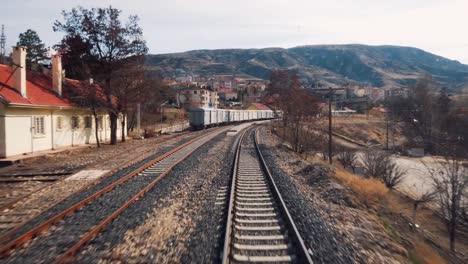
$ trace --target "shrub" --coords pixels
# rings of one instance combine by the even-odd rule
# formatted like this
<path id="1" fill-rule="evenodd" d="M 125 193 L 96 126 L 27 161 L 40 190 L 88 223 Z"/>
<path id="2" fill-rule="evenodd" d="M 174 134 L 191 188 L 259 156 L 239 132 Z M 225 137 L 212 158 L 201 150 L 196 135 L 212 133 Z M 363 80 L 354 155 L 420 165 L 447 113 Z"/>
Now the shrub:
<path id="1" fill-rule="evenodd" d="M 368 151 L 364 153 L 363 162 L 364 174 L 368 177 L 372 177 L 376 178 L 386 173 L 388 163 L 390 162 L 388 155 L 383 152 L 375 151 Z"/>
<path id="2" fill-rule="evenodd" d="M 353 171 L 354 172 L 356 165 L 357 161 L 357 157 L 355 152 L 348 150 L 347 150 L 340 152 L 337 156 L 337 160 L 341 163 L 344 168 L 351 168 Z"/>
<path id="3" fill-rule="evenodd" d="M 392 189 L 401 183 L 405 176 L 407 172 L 407 171 L 403 169 L 396 165 L 396 163 L 392 161 L 389 161 L 388 166 L 387 164 L 386 172 L 380 176 L 381 179 L 389 189 Z"/>
<path id="4" fill-rule="evenodd" d="M 367 151 L 364 155 L 363 160 L 364 173 L 368 177 L 378 178 L 382 180 L 389 189 L 392 189 L 401 183 L 405 176 L 407 171 L 399 167 L 395 162 L 391 160 L 390 156 L 383 152 L 373 151 Z"/>
<path id="5" fill-rule="evenodd" d="M 386 186 L 381 182 L 375 179 L 371 178 L 363 178 L 347 171 L 343 169 L 338 169 L 335 173 L 335 177 L 344 184 L 352 189 L 356 194 L 359 200 L 367 206 L 368 206 L 381 200 L 384 198 L 388 190 Z"/>
<path id="6" fill-rule="evenodd" d="M 144 138 L 150 138 L 155 137 L 155 133 L 154 129 L 144 129 L 144 133 L 143 134 Z"/>

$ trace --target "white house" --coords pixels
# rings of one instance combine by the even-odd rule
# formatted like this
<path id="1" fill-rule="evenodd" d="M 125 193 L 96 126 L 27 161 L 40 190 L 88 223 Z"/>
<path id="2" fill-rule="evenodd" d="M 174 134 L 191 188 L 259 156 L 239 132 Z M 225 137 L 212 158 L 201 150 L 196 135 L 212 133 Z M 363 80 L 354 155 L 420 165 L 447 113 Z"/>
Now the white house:
<path id="1" fill-rule="evenodd" d="M 95 143 L 95 122 L 90 110 L 72 103 L 62 91 L 83 88 L 84 82 L 64 78 L 62 68 L 60 55 L 54 55 L 52 59 L 52 70 L 51 76 L 46 74 L 26 70 L 26 48 L 16 46 L 13 50 L 13 66 L 9 66 L 0 64 L 0 157 L 7 157 L 21 154 L 53 149 L 61 147 Z M 98 116 L 98 125 L 100 140 L 105 141 L 110 139 L 110 127 L 109 116 L 105 110 L 100 110 Z M 117 130 L 118 137 L 122 136 L 120 126 Z"/>

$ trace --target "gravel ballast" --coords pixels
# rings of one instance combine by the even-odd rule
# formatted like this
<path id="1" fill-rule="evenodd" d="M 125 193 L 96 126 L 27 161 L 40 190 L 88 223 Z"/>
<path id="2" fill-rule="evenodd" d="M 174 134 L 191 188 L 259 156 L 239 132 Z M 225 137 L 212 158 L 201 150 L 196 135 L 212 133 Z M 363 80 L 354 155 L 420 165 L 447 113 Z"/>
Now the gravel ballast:
<path id="1" fill-rule="evenodd" d="M 358 209 L 348 197 L 349 190 L 330 178 L 330 170 L 318 164 L 311 164 L 302 160 L 293 152 L 283 147 L 278 138 L 269 133 L 267 128 L 263 128 L 260 140 L 260 147 L 267 163 L 292 216 L 307 246 L 311 249 L 314 263 L 404 263 L 407 253 L 405 249 L 395 243 L 385 231 L 381 224 L 377 223 L 375 218 L 364 211 Z"/>
<path id="2" fill-rule="evenodd" d="M 168 141 L 163 145 L 158 148 L 149 156 L 129 166 L 124 168 L 109 176 L 104 178 L 100 181 L 85 190 L 76 193 L 70 196 L 58 204 L 45 211 L 27 223 L 16 233 L 16 237 L 34 227 L 53 216 L 61 212 L 77 202 L 91 195 L 106 186 L 116 181 L 135 169 L 149 161 L 174 148 L 202 134 L 204 132 L 197 132 L 182 138 L 173 139 Z"/>
<path id="3" fill-rule="evenodd" d="M 356 257 L 354 253 L 343 241 L 339 241 L 338 236 L 327 224 L 315 207 L 303 197 L 292 181 L 290 176 L 285 173 L 277 164 L 275 150 L 272 150 L 269 145 L 265 145 L 265 137 L 259 137 L 260 148 L 265 159 L 270 169 L 272 175 L 293 219 L 295 222 L 307 246 L 313 253 L 312 257 L 314 262 L 321 263 L 356 263 Z M 265 134 L 265 128 L 260 131 Z"/>
<path id="4" fill-rule="evenodd" d="M 165 178 L 141 199 L 130 207 L 110 225 L 83 250 L 76 259 L 76 263 L 106 263 L 116 261 L 135 263 L 218 263 L 220 255 L 221 236 L 224 227 L 222 222 L 225 205 L 217 203 L 218 192 L 228 185 L 233 159 L 233 142 L 235 138 L 221 135 L 199 149 L 172 170 L 169 175 Z"/>

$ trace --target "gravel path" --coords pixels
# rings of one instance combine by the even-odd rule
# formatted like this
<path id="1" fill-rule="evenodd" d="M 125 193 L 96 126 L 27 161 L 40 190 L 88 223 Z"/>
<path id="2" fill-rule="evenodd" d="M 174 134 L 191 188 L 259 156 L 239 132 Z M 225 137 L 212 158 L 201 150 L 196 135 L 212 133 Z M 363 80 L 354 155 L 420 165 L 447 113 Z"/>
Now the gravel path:
<path id="1" fill-rule="evenodd" d="M 107 263 L 111 262 L 142 263 L 206 263 L 219 262 L 221 239 L 220 235 L 223 231 L 224 205 L 217 202 L 218 192 L 228 185 L 233 159 L 233 145 L 234 137 L 227 137 L 222 134 L 195 152 L 188 158 L 173 169 L 171 173 L 142 198 L 128 209 L 85 248 L 76 259 L 76 263 Z"/>
<path id="2" fill-rule="evenodd" d="M 264 133 L 260 140 L 260 145 L 265 158 L 270 167 L 272 174 L 296 224 L 306 244 L 313 252 L 313 259 L 315 263 L 398 263 L 405 259 L 406 251 L 391 240 L 380 223 L 376 223 L 374 218 L 363 211 L 356 209 L 348 198 L 347 189 L 330 179 L 328 170 L 318 165 L 312 165 L 301 160 L 292 152 L 281 147 L 278 139 L 270 134 Z M 266 132 L 266 127 L 261 131 Z"/>
<path id="3" fill-rule="evenodd" d="M 77 202 L 91 195 L 102 188 L 119 179 L 140 166 L 175 147 L 180 145 L 200 135 L 202 132 L 197 132 L 184 137 L 170 140 L 158 147 L 154 146 L 153 148 L 152 154 L 147 154 L 145 159 L 137 159 L 130 161 L 130 165 L 117 171 L 116 173 L 103 178 L 95 184 L 80 192 L 75 193 L 68 197 L 67 196 L 71 194 L 67 191 L 76 191 L 82 187 L 79 182 L 70 187 L 70 182 L 65 181 L 61 181 L 59 186 L 56 186 L 55 191 L 62 191 L 53 196 L 49 192 L 49 196 L 36 198 L 37 197 L 32 197 L 31 201 L 25 201 L 24 204 L 29 204 L 33 201 L 39 204 L 47 198 L 66 198 L 66 199 L 45 211 L 44 211 L 29 221 L 15 233 L 16 237 L 20 235 L 60 212 L 61 212 Z M 63 194 L 69 194 L 66 196 Z"/>

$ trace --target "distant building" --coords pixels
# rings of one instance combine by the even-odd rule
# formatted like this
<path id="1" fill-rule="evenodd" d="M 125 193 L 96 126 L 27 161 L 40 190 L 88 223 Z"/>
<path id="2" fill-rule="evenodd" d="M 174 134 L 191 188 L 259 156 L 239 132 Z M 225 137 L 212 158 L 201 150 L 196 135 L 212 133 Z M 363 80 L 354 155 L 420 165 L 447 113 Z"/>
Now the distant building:
<path id="1" fill-rule="evenodd" d="M 182 90 L 177 91 L 176 96 L 176 100 L 177 104 L 186 108 L 198 107 L 211 108 L 218 108 L 219 104 L 219 100 L 218 93 L 216 92 L 205 89 L 203 89 L 196 87 L 198 88 L 190 88 Z"/>
<path id="2" fill-rule="evenodd" d="M 237 92 L 228 91 L 226 92 L 219 92 L 219 97 L 224 100 L 226 101 L 230 101 L 237 100 L 238 96 Z"/>

